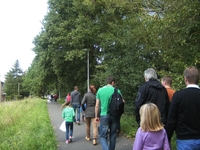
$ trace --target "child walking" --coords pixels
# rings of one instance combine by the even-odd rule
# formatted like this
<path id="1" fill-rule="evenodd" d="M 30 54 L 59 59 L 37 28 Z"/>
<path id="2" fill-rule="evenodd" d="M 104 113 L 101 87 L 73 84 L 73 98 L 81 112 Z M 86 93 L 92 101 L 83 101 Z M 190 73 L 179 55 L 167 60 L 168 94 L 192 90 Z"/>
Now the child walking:
<path id="1" fill-rule="evenodd" d="M 133 150 L 148 150 L 152 149 L 157 150 L 170 150 L 170 148 L 166 132 L 161 121 L 160 113 L 156 105 L 152 103 L 148 103 L 143 105 L 142 106 L 140 109 L 140 118 L 141 116 L 140 126 L 137 131 L 133 147 Z"/>
<path id="2" fill-rule="evenodd" d="M 71 141 L 72 143 L 73 129 L 73 125 L 74 115 L 75 117 L 74 109 L 68 105 L 71 103 L 68 101 L 67 101 L 62 105 L 61 110 L 63 110 L 62 113 L 62 118 L 66 119 L 65 120 L 66 132 L 66 144 L 70 143 Z"/>

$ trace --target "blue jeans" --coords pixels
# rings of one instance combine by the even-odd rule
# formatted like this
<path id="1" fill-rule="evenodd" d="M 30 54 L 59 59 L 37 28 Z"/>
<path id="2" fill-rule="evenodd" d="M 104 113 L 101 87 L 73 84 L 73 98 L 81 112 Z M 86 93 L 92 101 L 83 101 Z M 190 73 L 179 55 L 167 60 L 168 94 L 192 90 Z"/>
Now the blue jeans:
<path id="1" fill-rule="evenodd" d="M 176 140 L 177 146 L 177 150 L 200 150 L 200 139 L 196 139 L 184 140 L 177 140 L 179 139 Z"/>
<path id="2" fill-rule="evenodd" d="M 66 128 L 66 140 L 69 140 L 69 133 L 72 138 L 73 134 L 73 122 L 65 122 Z"/>
<path id="3" fill-rule="evenodd" d="M 115 148 L 116 139 L 117 123 L 117 117 L 109 116 L 101 116 L 100 119 L 100 125 L 99 129 L 100 135 L 100 140 L 102 147 L 103 150 L 114 150 Z M 108 134 L 109 136 L 109 145 L 108 142 Z M 110 132 L 107 131 L 110 130 Z"/>
<path id="4" fill-rule="evenodd" d="M 78 104 L 72 104 L 72 106 L 74 110 L 75 113 L 74 122 L 76 122 L 76 115 L 77 117 L 77 121 L 81 122 L 80 121 L 80 105 Z M 76 111 L 77 109 L 77 113 Z"/>

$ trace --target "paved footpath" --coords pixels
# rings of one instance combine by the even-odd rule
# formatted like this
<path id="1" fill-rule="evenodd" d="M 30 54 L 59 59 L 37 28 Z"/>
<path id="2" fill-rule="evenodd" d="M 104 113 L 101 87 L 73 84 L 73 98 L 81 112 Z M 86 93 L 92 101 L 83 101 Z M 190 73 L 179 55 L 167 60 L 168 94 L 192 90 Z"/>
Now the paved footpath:
<path id="1" fill-rule="evenodd" d="M 54 129 L 56 137 L 57 137 L 58 145 L 58 150 L 102 150 L 102 148 L 99 140 L 99 136 L 98 135 L 97 141 L 97 145 L 94 146 L 92 143 L 92 140 L 88 142 L 88 141 L 85 140 L 86 132 L 86 126 L 85 122 L 81 122 L 81 124 L 80 126 L 76 125 L 74 125 L 74 129 L 73 136 L 74 134 L 73 142 L 68 144 L 65 143 L 65 132 L 61 131 L 59 128 L 63 121 L 62 114 L 62 110 L 60 110 L 61 104 L 60 104 L 56 102 L 48 103 L 48 109 L 51 120 L 52 125 Z M 133 143 L 133 139 L 132 141 L 120 135 L 116 140 L 116 146 L 115 150 L 132 150 Z"/>

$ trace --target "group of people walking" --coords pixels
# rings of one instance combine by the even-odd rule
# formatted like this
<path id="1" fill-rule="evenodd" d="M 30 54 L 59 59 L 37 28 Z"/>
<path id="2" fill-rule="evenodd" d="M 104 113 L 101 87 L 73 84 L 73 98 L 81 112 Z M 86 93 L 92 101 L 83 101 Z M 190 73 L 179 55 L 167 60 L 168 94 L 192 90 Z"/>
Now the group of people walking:
<path id="1" fill-rule="evenodd" d="M 53 101 L 57 102 L 58 97 L 57 94 L 53 94 L 55 95 L 47 95 L 47 97 L 50 102 L 55 102 Z"/>
<path id="2" fill-rule="evenodd" d="M 92 123 L 93 133 L 93 138 L 92 136 L 93 141 L 93 145 L 95 145 L 97 144 L 98 126 L 98 122 L 97 122 L 93 119 L 95 118 L 95 114 L 96 94 L 96 88 L 94 85 L 90 85 L 89 90 L 89 92 L 84 95 L 83 99 L 81 99 L 81 95 L 79 91 L 78 90 L 78 86 L 75 86 L 73 92 L 67 94 L 65 103 L 62 105 L 61 109 L 63 109 L 62 116 L 65 119 L 66 123 L 66 143 L 70 143 L 72 141 L 71 137 L 73 136 L 73 123 L 76 124 L 80 125 L 80 120 L 81 114 L 80 116 L 81 109 L 82 111 L 82 121 L 86 122 L 86 135 L 85 139 L 88 141 L 92 140 L 91 139 L 90 134 L 91 125 Z M 68 127 L 68 125 L 70 121 L 70 125 Z M 68 112 L 71 111 L 71 113 Z M 69 117 L 70 119 L 67 118 Z"/>
<path id="3" fill-rule="evenodd" d="M 86 125 L 86 135 L 85 140 L 88 141 L 92 140 L 94 146 L 95 145 L 97 144 L 97 139 L 98 133 L 100 136 L 100 140 L 102 147 L 103 150 L 110 149 L 115 149 L 116 137 L 119 132 L 120 128 L 120 116 L 110 116 L 108 110 L 110 98 L 114 91 L 115 82 L 115 78 L 113 77 L 108 77 L 106 80 L 106 85 L 98 90 L 98 92 L 95 86 L 96 85 L 90 85 L 89 88 L 89 92 L 85 93 L 83 97 L 83 99 L 81 99 L 80 93 L 78 90 L 78 86 L 74 86 L 74 90 L 70 95 L 70 100 L 67 100 L 67 95 L 66 98 L 66 102 L 62 105 L 61 109 L 63 110 L 62 113 L 62 118 L 64 118 L 66 122 L 66 142 L 67 144 L 71 142 L 72 142 L 73 132 L 73 125 L 76 124 L 80 125 L 80 111 L 81 107 L 84 112 Z M 93 135 L 91 137 L 91 127 L 92 129 L 92 133 Z M 118 92 L 121 94 L 120 90 L 118 88 Z M 109 136 L 109 142 L 107 142 L 108 138 Z M 76 118 L 75 116 L 77 116 L 77 120 Z"/>
<path id="4" fill-rule="evenodd" d="M 150 68 L 144 71 L 144 77 L 146 82 L 139 88 L 136 100 L 135 101 L 135 106 L 136 120 L 138 123 L 139 128 L 136 134 L 135 141 L 133 146 L 133 150 L 152 149 L 159 149 L 170 150 L 170 145 L 172 136 L 175 131 L 176 135 L 176 142 L 177 150 L 199 150 L 200 148 L 200 89 L 198 85 L 199 79 L 200 74 L 197 68 L 192 66 L 185 69 L 183 75 L 186 88 L 175 92 L 171 87 L 171 78 L 168 76 L 166 76 L 161 79 L 161 83 L 157 80 L 157 75 L 154 69 Z"/>
<path id="5" fill-rule="evenodd" d="M 177 150 L 199 150 L 200 148 L 200 89 L 198 85 L 199 77 L 199 70 L 195 67 L 190 67 L 185 69 L 184 74 L 183 74 L 185 83 L 187 87 L 184 89 L 175 92 L 171 87 L 172 79 L 168 76 L 163 77 L 159 82 L 155 69 L 150 68 L 144 71 L 144 75 L 145 83 L 140 86 L 135 102 L 135 118 L 138 124 L 138 128 L 133 146 L 133 150 L 154 149 L 160 149 L 169 150 L 172 136 L 175 130 L 177 138 Z M 74 91 L 70 93 L 71 98 L 62 105 L 63 110 L 62 115 L 66 122 L 66 143 L 70 143 L 72 141 L 73 133 L 73 124 L 75 123 L 80 124 L 80 107 L 85 112 L 86 124 L 86 135 L 85 139 L 88 141 L 92 140 L 95 146 L 97 143 L 97 135 L 99 134 L 100 138 L 100 142 L 103 150 L 114 150 L 115 148 L 119 118 L 118 116 L 111 116 L 109 113 L 109 104 L 110 98 L 114 91 L 115 83 L 115 77 L 108 77 L 106 80 L 106 85 L 98 89 L 98 92 L 94 85 L 90 85 L 88 93 L 85 93 L 82 100 L 77 86 L 74 87 Z M 78 109 L 77 119 L 75 119 L 75 113 Z M 91 125 L 92 124 L 93 134 L 91 137 Z M 118 88 L 118 93 L 122 95 L 120 90 Z"/>

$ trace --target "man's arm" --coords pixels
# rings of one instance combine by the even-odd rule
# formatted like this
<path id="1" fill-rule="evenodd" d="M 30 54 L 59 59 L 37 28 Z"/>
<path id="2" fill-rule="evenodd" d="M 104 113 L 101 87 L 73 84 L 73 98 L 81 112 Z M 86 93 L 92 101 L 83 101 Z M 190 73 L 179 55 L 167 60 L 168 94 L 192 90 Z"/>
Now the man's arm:
<path id="1" fill-rule="evenodd" d="M 166 117 L 165 115 L 166 118 L 167 119 L 169 111 L 170 105 L 170 101 L 166 88 L 165 89 L 165 94 L 166 104 L 165 108 L 166 106 Z M 166 120 L 166 121 L 167 121 L 168 120 Z"/>
<path id="2" fill-rule="evenodd" d="M 135 102 L 135 110 L 136 120 L 138 124 L 139 126 L 140 124 L 140 116 L 139 112 L 140 108 L 145 102 L 145 91 L 144 87 L 140 87 L 138 91 L 137 96 Z"/>
<path id="3" fill-rule="evenodd" d="M 171 141 L 171 138 L 175 130 L 177 124 L 178 118 L 178 108 L 179 110 L 178 105 L 178 101 L 177 103 L 178 97 L 176 92 L 173 96 L 172 101 L 170 105 L 169 114 L 168 113 L 167 123 L 166 130 L 169 142 Z"/>
<path id="4" fill-rule="evenodd" d="M 79 99 L 81 105 L 81 93 L 79 91 Z"/>
<path id="5" fill-rule="evenodd" d="M 99 99 L 96 99 L 95 112 L 95 118 L 98 119 L 99 119 L 98 115 L 99 111 Z"/>

